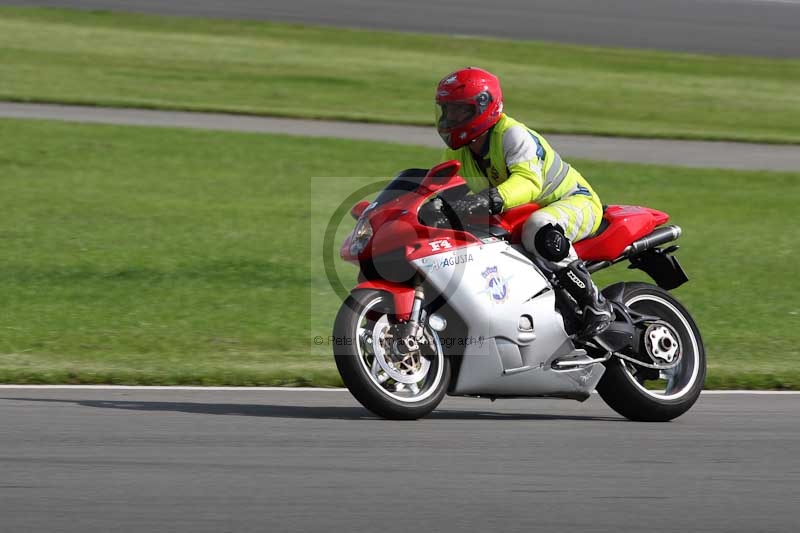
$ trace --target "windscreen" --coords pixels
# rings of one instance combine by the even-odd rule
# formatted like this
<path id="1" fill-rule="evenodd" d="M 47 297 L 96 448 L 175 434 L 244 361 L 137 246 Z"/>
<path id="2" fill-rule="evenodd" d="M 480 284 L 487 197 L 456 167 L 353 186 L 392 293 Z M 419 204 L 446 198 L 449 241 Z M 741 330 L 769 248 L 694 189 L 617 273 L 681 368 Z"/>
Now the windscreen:
<path id="1" fill-rule="evenodd" d="M 404 194 L 417 190 L 427 174 L 428 169 L 409 169 L 402 172 L 396 176 L 376 198 L 374 202 L 376 206 L 385 204 Z"/>

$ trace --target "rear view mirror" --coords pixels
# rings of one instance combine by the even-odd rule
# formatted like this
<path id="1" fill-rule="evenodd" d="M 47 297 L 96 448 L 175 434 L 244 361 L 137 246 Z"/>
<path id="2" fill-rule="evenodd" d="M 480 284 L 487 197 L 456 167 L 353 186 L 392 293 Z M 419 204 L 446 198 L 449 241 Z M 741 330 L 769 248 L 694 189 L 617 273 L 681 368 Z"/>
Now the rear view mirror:
<path id="1" fill-rule="evenodd" d="M 444 182 L 449 178 L 457 174 L 461 166 L 460 162 L 456 160 L 451 160 L 439 164 L 430 169 L 428 175 L 433 183 L 440 183 Z"/>

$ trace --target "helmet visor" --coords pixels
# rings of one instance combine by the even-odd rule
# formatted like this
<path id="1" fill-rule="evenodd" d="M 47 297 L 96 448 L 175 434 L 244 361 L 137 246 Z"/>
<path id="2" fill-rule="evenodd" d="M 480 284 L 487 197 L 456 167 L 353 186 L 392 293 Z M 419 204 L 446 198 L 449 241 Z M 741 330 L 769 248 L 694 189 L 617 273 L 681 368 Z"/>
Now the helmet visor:
<path id="1" fill-rule="evenodd" d="M 440 131 L 445 130 L 449 130 L 466 124 L 474 118 L 477 114 L 477 108 L 474 103 L 460 102 L 449 102 L 436 105 L 436 115 L 437 126 Z"/>

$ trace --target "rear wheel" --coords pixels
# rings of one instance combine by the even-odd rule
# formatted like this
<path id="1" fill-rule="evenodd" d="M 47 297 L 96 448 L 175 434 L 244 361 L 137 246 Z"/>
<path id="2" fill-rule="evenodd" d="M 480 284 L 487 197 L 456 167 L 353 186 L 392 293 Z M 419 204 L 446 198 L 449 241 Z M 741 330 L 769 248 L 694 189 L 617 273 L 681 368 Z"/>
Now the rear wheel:
<path id="1" fill-rule="evenodd" d="M 418 343 L 418 349 L 410 351 L 398 350 L 400 328 L 390 320 L 394 314 L 392 295 L 376 290 L 361 290 L 353 293 L 343 304 L 336 318 L 333 333 L 336 340 L 334 344 L 334 355 L 338 370 L 347 388 L 362 405 L 377 415 L 391 419 L 417 419 L 430 413 L 445 396 L 450 378 L 450 364 L 444 353 L 437 333 L 426 325 L 423 330 L 424 339 Z"/>
<path id="2" fill-rule="evenodd" d="M 630 283 L 625 286 L 623 300 L 634 318 L 644 316 L 653 317 L 637 326 L 640 333 L 637 348 L 629 355 L 645 364 L 614 357 L 605 363 L 606 371 L 597 388 L 600 395 L 612 409 L 631 420 L 642 421 L 669 421 L 686 412 L 696 401 L 703 387 L 706 373 L 706 359 L 702 340 L 696 324 L 686 309 L 666 291 L 656 286 L 642 283 Z M 659 369 L 647 368 L 647 364 L 671 368 Z"/>

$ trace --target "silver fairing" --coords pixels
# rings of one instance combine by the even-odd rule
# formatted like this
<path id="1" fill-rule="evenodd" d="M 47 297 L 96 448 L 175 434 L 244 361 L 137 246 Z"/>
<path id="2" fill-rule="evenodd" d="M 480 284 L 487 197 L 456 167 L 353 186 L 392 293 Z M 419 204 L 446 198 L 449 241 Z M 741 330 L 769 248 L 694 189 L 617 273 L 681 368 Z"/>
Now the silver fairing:
<path id="1" fill-rule="evenodd" d="M 572 371 L 556 371 L 551 368 L 553 360 L 575 353 L 575 347 L 564 330 L 562 317 L 555 309 L 555 295 L 547 280 L 533 262 L 517 249 L 503 241 L 471 246 L 448 251 L 414 261 L 416 268 L 425 275 L 432 287 L 444 296 L 450 311 L 455 312 L 466 325 L 466 333 L 453 338 L 446 329 L 443 338 L 452 345 L 450 353 L 464 353 L 452 394 L 459 395 L 513 396 L 551 396 L 586 399 L 604 372 L 603 365 Z"/>

